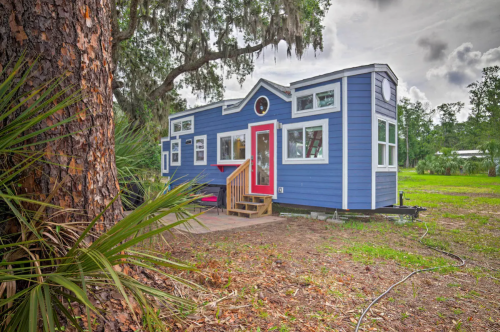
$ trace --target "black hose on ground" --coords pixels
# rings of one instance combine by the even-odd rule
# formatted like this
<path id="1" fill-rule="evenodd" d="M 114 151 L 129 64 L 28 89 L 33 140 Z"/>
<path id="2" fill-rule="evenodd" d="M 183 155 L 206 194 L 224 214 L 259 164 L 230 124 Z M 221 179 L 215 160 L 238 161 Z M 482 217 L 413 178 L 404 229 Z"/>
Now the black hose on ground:
<path id="1" fill-rule="evenodd" d="M 398 282 L 389 287 L 387 290 L 370 303 L 370 305 L 365 309 L 360 317 L 356 326 L 355 332 L 358 332 L 364 317 L 368 312 L 370 308 L 386 295 L 394 288 L 400 284 L 404 282 L 414 275 L 418 273 L 430 271 L 445 267 L 449 267 L 444 265 L 440 266 L 431 268 L 422 269 L 414 271 Z M 454 267 L 461 267 L 465 265 L 465 260 L 457 255 L 435 248 L 428 245 L 422 242 L 423 238 L 428 234 L 428 228 L 426 222 L 416 219 L 420 222 L 424 222 L 426 228 L 426 232 L 422 235 L 419 241 L 421 244 L 431 249 L 446 255 L 461 262 L 458 264 L 452 266 Z"/>

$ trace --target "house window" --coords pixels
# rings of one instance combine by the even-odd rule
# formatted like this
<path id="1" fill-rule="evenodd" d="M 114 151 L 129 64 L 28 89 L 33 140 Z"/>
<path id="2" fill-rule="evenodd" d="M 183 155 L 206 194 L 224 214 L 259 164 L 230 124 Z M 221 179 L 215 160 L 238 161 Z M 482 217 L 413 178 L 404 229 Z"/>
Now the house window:
<path id="1" fill-rule="evenodd" d="M 239 131 L 229 132 L 217 134 L 217 158 L 218 164 L 225 164 L 239 163 L 243 162 L 246 158 L 246 144 L 247 130 L 241 130 Z"/>
<path id="2" fill-rule="evenodd" d="M 326 85 L 293 93 L 292 104 L 292 118 L 315 115 L 333 112 L 340 111 L 340 82 Z"/>
<path id="3" fill-rule="evenodd" d="M 297 123 L 287 124 L 283 125 L 283 164 L 319 164 L 328 163 L 328 119 Z"/>
<path id="4" fill-rule="evenodd" d="M 257 115 L 262 116 L 266 114 L 268 112 L 269 108 L 269 101 L 267 97 L 263 96 L 260 96 L 256 101 L 254 107 L 254 109 Z"/>
<path id="5" fill-rule="evenodd" d="M 162 152 L 161 166 L 162 172 L 163 173 L 169 173 L 169 152 Z"/>
<path id="6" fill-rule="evenodd" d="M 204 136 L 195 136 L 194 139 L 194 165 L 207 165 L 207 135 L 202 135 Z"/>
<path id="7" fill-rule="evenodd" d="M 171 135 L 169 136 L 175 136 L 187 134 L 190 134 L 194 132 L 194 116 L 189 116 L 191 117 L 187 117 L 180 119 L 171 120 Z"/>
<path id="8" fill-rule="evenodd" d="M 379 119 L 378 122 L 378 166 L 384 166 L 395 167 L 397 162 L 396 133 L 396 125 L 387 121 Z"/>
<path id="9" fill-rule="evenodd" d="M 181 166 L 181 141 L 182 140 L 179 139 L 175 140 L 171 140 L 171 148 L 170 152 L 171 154 L 170 161 L 172 166 Z"/>

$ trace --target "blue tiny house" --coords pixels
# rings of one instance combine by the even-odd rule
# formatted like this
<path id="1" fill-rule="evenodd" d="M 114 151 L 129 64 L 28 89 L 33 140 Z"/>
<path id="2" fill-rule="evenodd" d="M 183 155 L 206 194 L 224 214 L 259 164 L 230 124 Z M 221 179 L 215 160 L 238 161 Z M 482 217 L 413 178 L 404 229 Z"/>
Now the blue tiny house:
<path id="1" fill-rule="evenodd" d="M 372 64 L 342 70 L 294 82 L 287 86 L 282 86 L 261 78 L 244 99 L 225 100 L 171 115 L 169 121 L 169 137 L 162 138 L 162 175 L 187 180 L 203 174 L 203 181 L 215 185 L 226 186 L 229 212 L 247 209 L 257 208 L 265 200 L 246 199 L 253 196 L 280 203 L 336 209 L 355 209 L 372 210 L 397 203 L 397 113 L 396 90 L 398 79 L 387 64 Z"/>

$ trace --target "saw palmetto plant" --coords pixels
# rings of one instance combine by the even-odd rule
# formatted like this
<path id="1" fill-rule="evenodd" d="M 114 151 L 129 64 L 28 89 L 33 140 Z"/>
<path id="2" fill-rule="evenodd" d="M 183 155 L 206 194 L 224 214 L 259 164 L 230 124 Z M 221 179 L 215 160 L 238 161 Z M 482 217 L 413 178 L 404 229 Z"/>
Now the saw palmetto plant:
<path id="1" fill-rule="evenodd" d="M 158 310 L 165 310 L 175 316 L 178 312 L 176 308 L 194 308 L 193 302 L 140 283 L 116 266 L 122 265 L 139 267 L 190 287 L 199 287 L 170 273 L 169 269 L 194 270 L 191 266 L 168 260 L 163 256 L 140 245 L 144 241 L 197 217 L 186 210 L 188 204 L 199 198 L 195 193 L 199 187 L 193 182 L 183 183 L 136 209 L 103 234 L 91 233 L 104 211 L 89 223 L 72 222 L 71 212 L 50 204 L 51 195 L 40 201 L 17 193 L 17 183 L 24 174 L 32 171 L 42 162 L 44 141 L 36 141 L 37 136 L 44 131 L 50 130 L 74 120 L 69 118 L 51 125 L 40 126 L 42 122 L 80 98 L 79 93 L 71 94 L 66 90 L 58 91 L 58 78 L 27 93 L 20 93 L 29 78 L 29 73 L 33 66 L 22 59 L 11 66 L 8 76 L 4 71 L 1 76 L 6 78 L 0 84 L 0 318 L 0 331 L 61 331 L 63 326 L 72 326 L 78 330 L 92 331 L 91 317 L 101 317 L 107 313 L 92 301 L 93 291 L 98 288 L 110 288 L 122 294 L 131 314 L 138 322 L 142 319 L 135 316 L 131 301 L 138 304 L 143 322 L 149 330 L 167 330 L 158 316 Z M 87 323 L 85 327 L 77 318 L 75 305 L 83 309 Z M 67 214 L 66 222 L 55 222 L 54 214 Z M 168 223 L 162 219 L 169 214 L 175 214 L 177 222 Z M 59 190 L 57 182 L 52 190 Z M 93 242 L 87 241 L 91 234 Z"/>

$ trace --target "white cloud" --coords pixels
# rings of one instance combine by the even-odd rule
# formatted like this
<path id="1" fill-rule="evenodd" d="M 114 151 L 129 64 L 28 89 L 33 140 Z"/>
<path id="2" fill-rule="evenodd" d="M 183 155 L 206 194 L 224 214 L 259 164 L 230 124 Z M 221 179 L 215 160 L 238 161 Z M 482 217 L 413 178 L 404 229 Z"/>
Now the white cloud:
<path id="1" fill-rule="evenodd" d="M 491 49 L 484 53 L 474 49 L 473 43 L 467 42 L 461 45 L 449 54 L 444 64 L 440 66 L 432 68 L 428 70 L 426 76 L 429 80 L 438 79 L 444 79 L 449 83 L 463 88 L 464 87 L 481 77 L 482 68 L 495 65 L 500 65 L 500 47 Z"/>
<path id="2" fill-rule="evenodd" d="M 403 98 L 408 98 L 411 102 L 415 102 L 420 101 L 423 105 L 429 107 L 427 108 L 431 108 L 432 104 L 431 103 L 424 92 L 423 92 L 417 87 L 412 85 L 409 89 L 407 83 L 401 80 L 400 79 L 398 86 L 398 99 L 400 100 Z"/>

